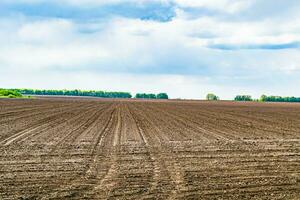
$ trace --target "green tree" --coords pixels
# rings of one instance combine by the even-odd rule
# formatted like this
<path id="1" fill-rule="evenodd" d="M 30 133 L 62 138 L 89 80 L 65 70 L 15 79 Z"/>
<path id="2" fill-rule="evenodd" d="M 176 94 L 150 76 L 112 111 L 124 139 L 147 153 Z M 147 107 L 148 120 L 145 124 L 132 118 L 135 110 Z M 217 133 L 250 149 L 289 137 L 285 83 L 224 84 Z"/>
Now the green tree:
<path id="1" fill-rule="evenodd" d="M 214 94 L 210 93 L 208 95 L 207 93 L 206 100 L 212 101 L 219 100 L 219 97 Z"/>

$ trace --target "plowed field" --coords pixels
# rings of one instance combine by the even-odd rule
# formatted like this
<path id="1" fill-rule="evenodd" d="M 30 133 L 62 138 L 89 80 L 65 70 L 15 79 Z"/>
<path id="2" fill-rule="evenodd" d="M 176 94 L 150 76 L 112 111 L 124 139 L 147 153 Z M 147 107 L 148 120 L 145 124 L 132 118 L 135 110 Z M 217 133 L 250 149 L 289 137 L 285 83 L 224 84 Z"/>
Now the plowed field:
<path id="1" fill-rule="evenodd" d="M 0 99 L 0 199 L 160 199 L 300 199 L 300 104 L 266 103 L 252 103 L 191 101 L 170 101 L 105 100 L 82 98 L 61 98 L 22 99 Z"/>

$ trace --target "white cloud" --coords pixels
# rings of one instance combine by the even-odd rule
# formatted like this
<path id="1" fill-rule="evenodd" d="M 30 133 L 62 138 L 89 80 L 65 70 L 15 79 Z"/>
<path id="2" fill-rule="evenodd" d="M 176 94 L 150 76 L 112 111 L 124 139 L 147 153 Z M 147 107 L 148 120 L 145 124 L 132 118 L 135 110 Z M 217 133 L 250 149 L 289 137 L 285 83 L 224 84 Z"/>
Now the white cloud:
<path id="1" fill-rule="evenodd" d="M 74 31 L 73 23 L 67 20 L 59 19 L 50 19 L 52 20 L 35 21 L 23 24 L 19 28 L 16 36 L 20 41 L 25 42 L 31 43 L 42 42 L 42 43 L 47 42 L 62 42 L 66 39 L 66 35 L 71 36 Z"/>
<path id="2" fill-rule="evenodd" d="M 199 67 L 202 65 L 215 68 L 222 67 L 222 63 L 226 63 L 226 66 L 231 66 L 239 61 L 238 59 L 233 63 L 230 56 L 240 55 L 239 51 L 228 54 L 215 50 L 205 49 L 210 45 L 220 45 L 224 44 L 229 45 L 266 44 L 281 44 L 299 41 L 300 36 L 292 30 L 298 31 L 298 26 L 292 26 L 288 24 L 289 32 L 285 32 L 285 25 L 274 27 L 275 22 L 264 21 L 247 23 L 243 22 L 233 22 L 221 21 L 213 18 L 205 17 L 197 19 L 186 19 L 179 16 L 170 22 L 162 23 L 151 21 L 145 21 L 137 19 L 117 18 L 112 19 L 104 24 L 98 24 L 101 30 L 90 34 L 84 34 L 79 31 L 81 25 L 70 20 L 62 19 L 53 19 L 25 21 L 18 25 L 13 24 L 8 29 L 9 33 L 4 29 L 0 33 L 8 35 L 5 39 L 2 38 L 0 50 L 1 51 L 0 60 L 3 65 L 11 67 L 19 66 L 37 68 L 62 67 L 62 68 L 97 66 L 100 71 L 115 67 L 117 72 L 120 67 L 124 70 L 139 70 L 138 68 L 146 68 L 150 66 L 158 68 L 165 67 L 160 65 L 172 64 L 176 64 L 176 59 L 188 54 L 186 59 L 194 59 L 190 62 L 186 61 L 186 65 L 192 62 L 198 63 Z M 284 60 L 288 66 L 297 66 L 294 58 L 290 60 L 283 58 L 287 56 L 280 52 L 278 56 Z M 219 55 L 225 55 L 219 63 L 209 58 Z M 245 57 L 256 60 L 252 53 L 248 53 Z M 168 61 L 169 56 L 177 56 L 174 62 Z M 238 64 L 241 66 L 252 66 L 251 64 L 245 62 Z M 274 64 L 268 64 L 269 60 L 263 59 L 259 61 L 272 66 Z M 287 67 L 281 64 L 282 70 Z M 192 57 L 198 55 L 203 58 Z M 206 38 L 205 34 L 212 35 Z M 6 22 L 5 29 L 8 26 Z M 255 52 L 259 54 L 260 50 Z M 180 59 L 179 62 L 185 62 Z M 275 31 L 276 35 L 272 35 Z M 97 23 L 92 25 L 97 26 Z"/>
<path id="3" fill-rule="evenodd" d="M 1 44 L 0 49 L 0 62 L 2 67 L 4 66 L 10 68 L 24 68 L 29 70 L 34 69 L 40 69 L 52 67 L 58 67 L 67 68 L 74 67 L 96 62 L 108 56 L 107 51 L 96 43 L 95 44 L 93 38 L 86 39 L 76 32 L 76 26 L 73 22 L 66 20 L 44 20 L 40 21 L 29 21 L 18 26 L 11 24 L 11 32 L 4 31 L 3 35 L 7 33 L 6 37 L 2 37 L 0 40 Z"/>

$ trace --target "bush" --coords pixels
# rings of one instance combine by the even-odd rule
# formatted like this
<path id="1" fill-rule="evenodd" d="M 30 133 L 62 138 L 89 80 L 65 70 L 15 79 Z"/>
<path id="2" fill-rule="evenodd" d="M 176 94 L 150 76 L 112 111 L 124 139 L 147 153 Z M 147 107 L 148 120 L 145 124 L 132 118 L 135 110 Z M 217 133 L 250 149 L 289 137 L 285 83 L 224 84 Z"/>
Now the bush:
<path id="1" fill-rule="evenodd" d="M 212 101 L 215 100 L 219 100 L 219 97 L 214 94 L 210 93 L 208 95 L 207 93 L 206 100 Z"/>

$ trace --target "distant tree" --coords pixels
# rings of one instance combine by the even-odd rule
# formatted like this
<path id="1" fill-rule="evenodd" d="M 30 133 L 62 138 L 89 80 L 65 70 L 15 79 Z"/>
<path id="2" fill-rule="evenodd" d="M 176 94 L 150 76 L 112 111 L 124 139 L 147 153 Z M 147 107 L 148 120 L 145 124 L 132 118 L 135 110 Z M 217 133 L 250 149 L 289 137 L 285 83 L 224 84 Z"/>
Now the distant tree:
<path id="1" fill-rule="evenodd" d="M 206 100 L 212 101 L 219 100 L 219 97 L 214 94 L 210 93 L 208 95 L 207 93 Z"/>
<path id="2" fill-rule="evenodd" d="M 252 97 L 249 95 L 237 95 L 234 100 L 237 101 L 253 101 Z"/>
<path id="3" fill-rule="evenodd" d="M 169 98 L 167 94 L 168 93 L 160 93 L 156 95 L 156 98 L 159 99 L 168 99 Z"/>

